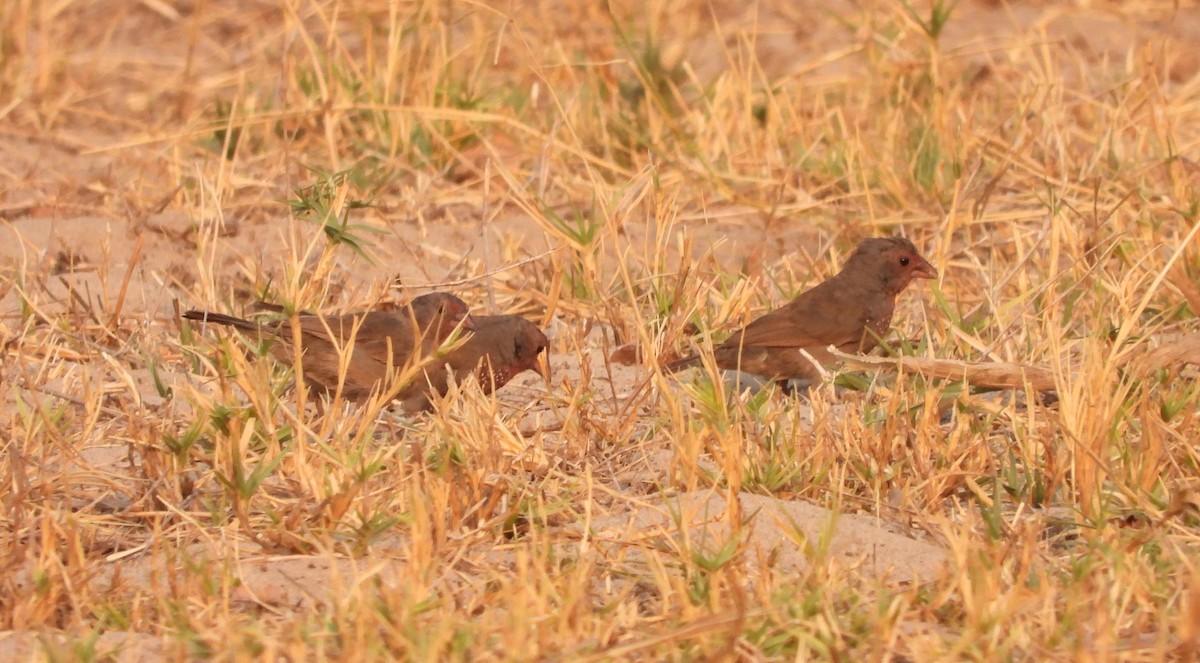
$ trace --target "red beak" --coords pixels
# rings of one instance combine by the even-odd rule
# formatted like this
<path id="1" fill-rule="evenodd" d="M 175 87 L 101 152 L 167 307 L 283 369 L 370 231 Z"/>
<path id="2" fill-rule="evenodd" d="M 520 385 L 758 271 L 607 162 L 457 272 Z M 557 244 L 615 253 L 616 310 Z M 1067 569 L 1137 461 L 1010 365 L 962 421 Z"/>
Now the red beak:
<path id="1" fill-rule="evenodd" d="M 922 258 L 920 258 L 918 263 L 913 268 L 913 275 L 915 278 L 936 279 L 938 278 L 938 272 L 930 263 Z"/>

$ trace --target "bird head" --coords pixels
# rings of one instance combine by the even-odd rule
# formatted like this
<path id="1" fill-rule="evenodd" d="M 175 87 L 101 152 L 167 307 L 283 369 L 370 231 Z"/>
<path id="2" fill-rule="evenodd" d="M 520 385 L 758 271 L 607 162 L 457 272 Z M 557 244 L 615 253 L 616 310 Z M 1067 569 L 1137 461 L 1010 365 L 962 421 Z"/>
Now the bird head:
<path id="1" fill-rule="evenodd" d="M 548 358 L 548 339 L 536 325 L 518 316 L 485 316 L 480 319 L 481 328 L 472 339 L 473 343 L 485 344 L 483 360 L 479 365 L 477 374 L 487 393 L 506 385 L 515 376 L 528 370 L 537 372 L 549 383 L 551 376 Z"/>
<path id="2" fill-rule="evenodd" d="M 456 296 L 442 292 L 433 292 L 415 298 L 408 304 L 419 327 L 424 330 L 432 329 L 438 342 L 445 341 L 457 327 L 469 331 L 475 330 L 475 325 L 466 303 Z"/>
<path id="3" fill-rule="evenodd" d="M 529 369 L 538 373 L 549 383 L 551 379 L 548 351 L 549 341 L 543 332 L 530 322 L 528 326 L 522 325 L 522 329 L 513 338 L 513 365 L 516 370 L 513 375 Z"/>
<path id="4" fill-rule="evenodd" d="M 871 274 L 881 280 L 885 290 L 893 296 L 899 294 L 916 278 L 935 279 L 939 276 L 935 268 L 923 257 L 909 240 L 897 237 L 888 238 L 870 238 L 860 243 L 845 265 L 843 271 L 852 274 Z"/>

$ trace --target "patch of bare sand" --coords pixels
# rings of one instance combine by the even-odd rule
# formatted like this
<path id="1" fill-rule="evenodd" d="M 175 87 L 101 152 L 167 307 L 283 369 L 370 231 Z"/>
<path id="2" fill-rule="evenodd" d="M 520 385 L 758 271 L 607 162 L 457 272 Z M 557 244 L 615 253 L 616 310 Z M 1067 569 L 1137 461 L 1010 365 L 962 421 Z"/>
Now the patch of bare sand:
<path id="1" fill-rule="evenodd" d="M 6 661 L 75 660 L 100 660 L 115 663 L 156 663 L 166 660 L 176 660 L 168 654 L 178 650 L 180 646 L 170 638 L 134 632 L 112 630 L 97 634 L 82 634 L 70 636 L 54 632 L 11 631 L 0 633 L 0 660 Z"/>
<path id="2" fill-rule="evenodd" d="M 903 535 L 879 519 L 870 516 L 836 513 L 803 500 L 785 500 L 747 493 L 737 494 L 735 505 L 721 492 L 704 490 L 657 498 L 623 512 L 594 519 L 589 526 L 593 543 L 609 551 L 611 557 L 643 554 L 642 549 L 693 550 L 714 553 L 735 539 L 750 568 L 756 568 L 761 560 L 769 560 L 774 571 L 787 574 L 805 572 L 818 558 L 824 563 L 856 568 L 867 577 L 896 582 L 928 582 L 938 576 L 947 560 L 946 552 L 939 546 Z M 731 520 L 742 523 L 736 531 L 730 524 Z"/>
<path id="3" fill-rule="evenodd" d="M 1121 62 L 1132 48 L 1162 45 L 1173 52 L 1167 76 L 1178 84 L 1197 76 L 1200 58 L 1191 46 L 1200 36 L 1196 8 L 1176 7 L 1165 21 L 1159 7 L 1132 3 L 1049 2 L 1033 0 L 958 2 L 938 39 L 939 49 L 982 68 L 978 83 L 988 78 L 986 68 L 996 61 L 1025 59 L 1030 67 L 1041 67 L 1037 55 L 1046 43 L 1063 44 L 1079 58 L 1073 62 L 1065 59 L 1060 63 L 1067 76 L 1078 76 L 1084 64 L 1104 60 Z M 679 15 L 675 33 L 689 36 L 686 47 L 666 56 L 684 58 L 705 81 L 731 68 L 729 54 L 752 49 L 756 63 L 770 79 L 803 75 L 806 83 L 814 86 L 859 75 L 872 64 L 867 54 L 870 31 L 879 29 L 880 21 L 889 20 L 888 13 L 867 4 L 837 0 L 821 3 L 798 3 L 787 0 L 768 0 L 752 3 L 720 0 L 706 4 L 694 16 Z M 924 54 L 896 50 L 886 52 L 886 58 L 919 60 Z M 1026 49 L 1013 49 L 1013 43 L 1027 43 Z"/>

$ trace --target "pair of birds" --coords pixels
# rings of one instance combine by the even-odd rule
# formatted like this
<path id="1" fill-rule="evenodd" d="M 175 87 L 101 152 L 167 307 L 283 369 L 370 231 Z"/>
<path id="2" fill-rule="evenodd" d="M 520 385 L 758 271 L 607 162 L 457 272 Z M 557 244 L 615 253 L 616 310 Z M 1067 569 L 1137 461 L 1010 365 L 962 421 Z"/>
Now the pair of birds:
<path id="1" fill-rule="evenodd" d="M 184 319 L 230 326 L 244 332 L 273 337 L 272 355 L 290 365 L 299 354 L 302 374 L 308 387 L 331 395 L 339 389 L 346 400 L 363 401 L 380 389 L 391 372 L 420 364 L 421 371 L 393 396 L 408 413 L 431 409 L 434 395 L 444 396 L 449 389 L 451 373 L 459 383 L 474 373 L 485 393 L 491 393 L 525 370 L 537 371 L 550 380 L 548 357 L 542 356 L 549 346 L 547 337 L 535 324 L 517 315 L 471 316 L 467 304 L 450 293 L 435 292 L 415 298 L 395 311 L 378 310 L 335 316 L 304 314 L 292 319 L 265 325 L 223 314 L 191 309 L 183 314 Z M 460 329 L 467 338 L 442 355 L 437 350 Z M 301 349 L 298 354 L 292 345 L 298 337 Z"/>
<path id="2" fill-rule="evenodd" d="M 301 315 L 296 329 L 287 321 L 268 328 L 234 317 L 200 311 L 186 311 L 184 318 L 227 325 L 249 332 L 268 331 L 282 341 L 271 349 L 277 358 L 289 363 L 297 354 L 289 347 L 297 329 L 302 347 L 302 373 L 312 387 L 333 391 L 341 380 L 344 397 L 360 400 L 371 394 L 391 369 L 405 365 L 415 357 L 429 357 L 458 328 L 472 333 L 460 347 L 427 363 L 423 377 L 402 388 L 397 398 L 408 413 L 430 408 L 432 393 L 446 394 L 450 372 L 460 381 L 474 372 L 488 394 L 525 370 L 540 370 L 549 379 L 548 367 L 540 355 L 549 347 L 545 335 L 533 324 L 517 316 L 471 316 L 462 300 L 444 292 L 417 297 L 396 313 L 377 311 L 339 316 Z M 828 347 L 849 353 L 871 351 L 890 328 L 896 298 L 915 278 L 936 279 L 938 273 L 909 240 L 895 237 L 867 239 L 860 243 L 838 274 L 801 294 L 784 306 L 758 318 L 714 348 L 713 355 L 718 368 L 745 372 L 776 380 L 812 379 L 837 362 Z M 671 373 L 700 363 L 700 355 L 691 355 L 665 365 Z M 343 371 L 342 355 L 353 338 L 350 355 Z"/>

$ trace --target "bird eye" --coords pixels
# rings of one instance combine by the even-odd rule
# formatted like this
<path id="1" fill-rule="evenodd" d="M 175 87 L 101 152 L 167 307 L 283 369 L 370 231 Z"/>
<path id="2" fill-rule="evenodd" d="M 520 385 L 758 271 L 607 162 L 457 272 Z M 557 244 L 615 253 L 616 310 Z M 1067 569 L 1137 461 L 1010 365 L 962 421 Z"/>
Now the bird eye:
<path id="1" fill-rule="evenodd" d="M 908 266 L 910 262 L 910 261 L 909 257 L 905 256 L 899 259 L 900 264 L 903 266 Z"/>

